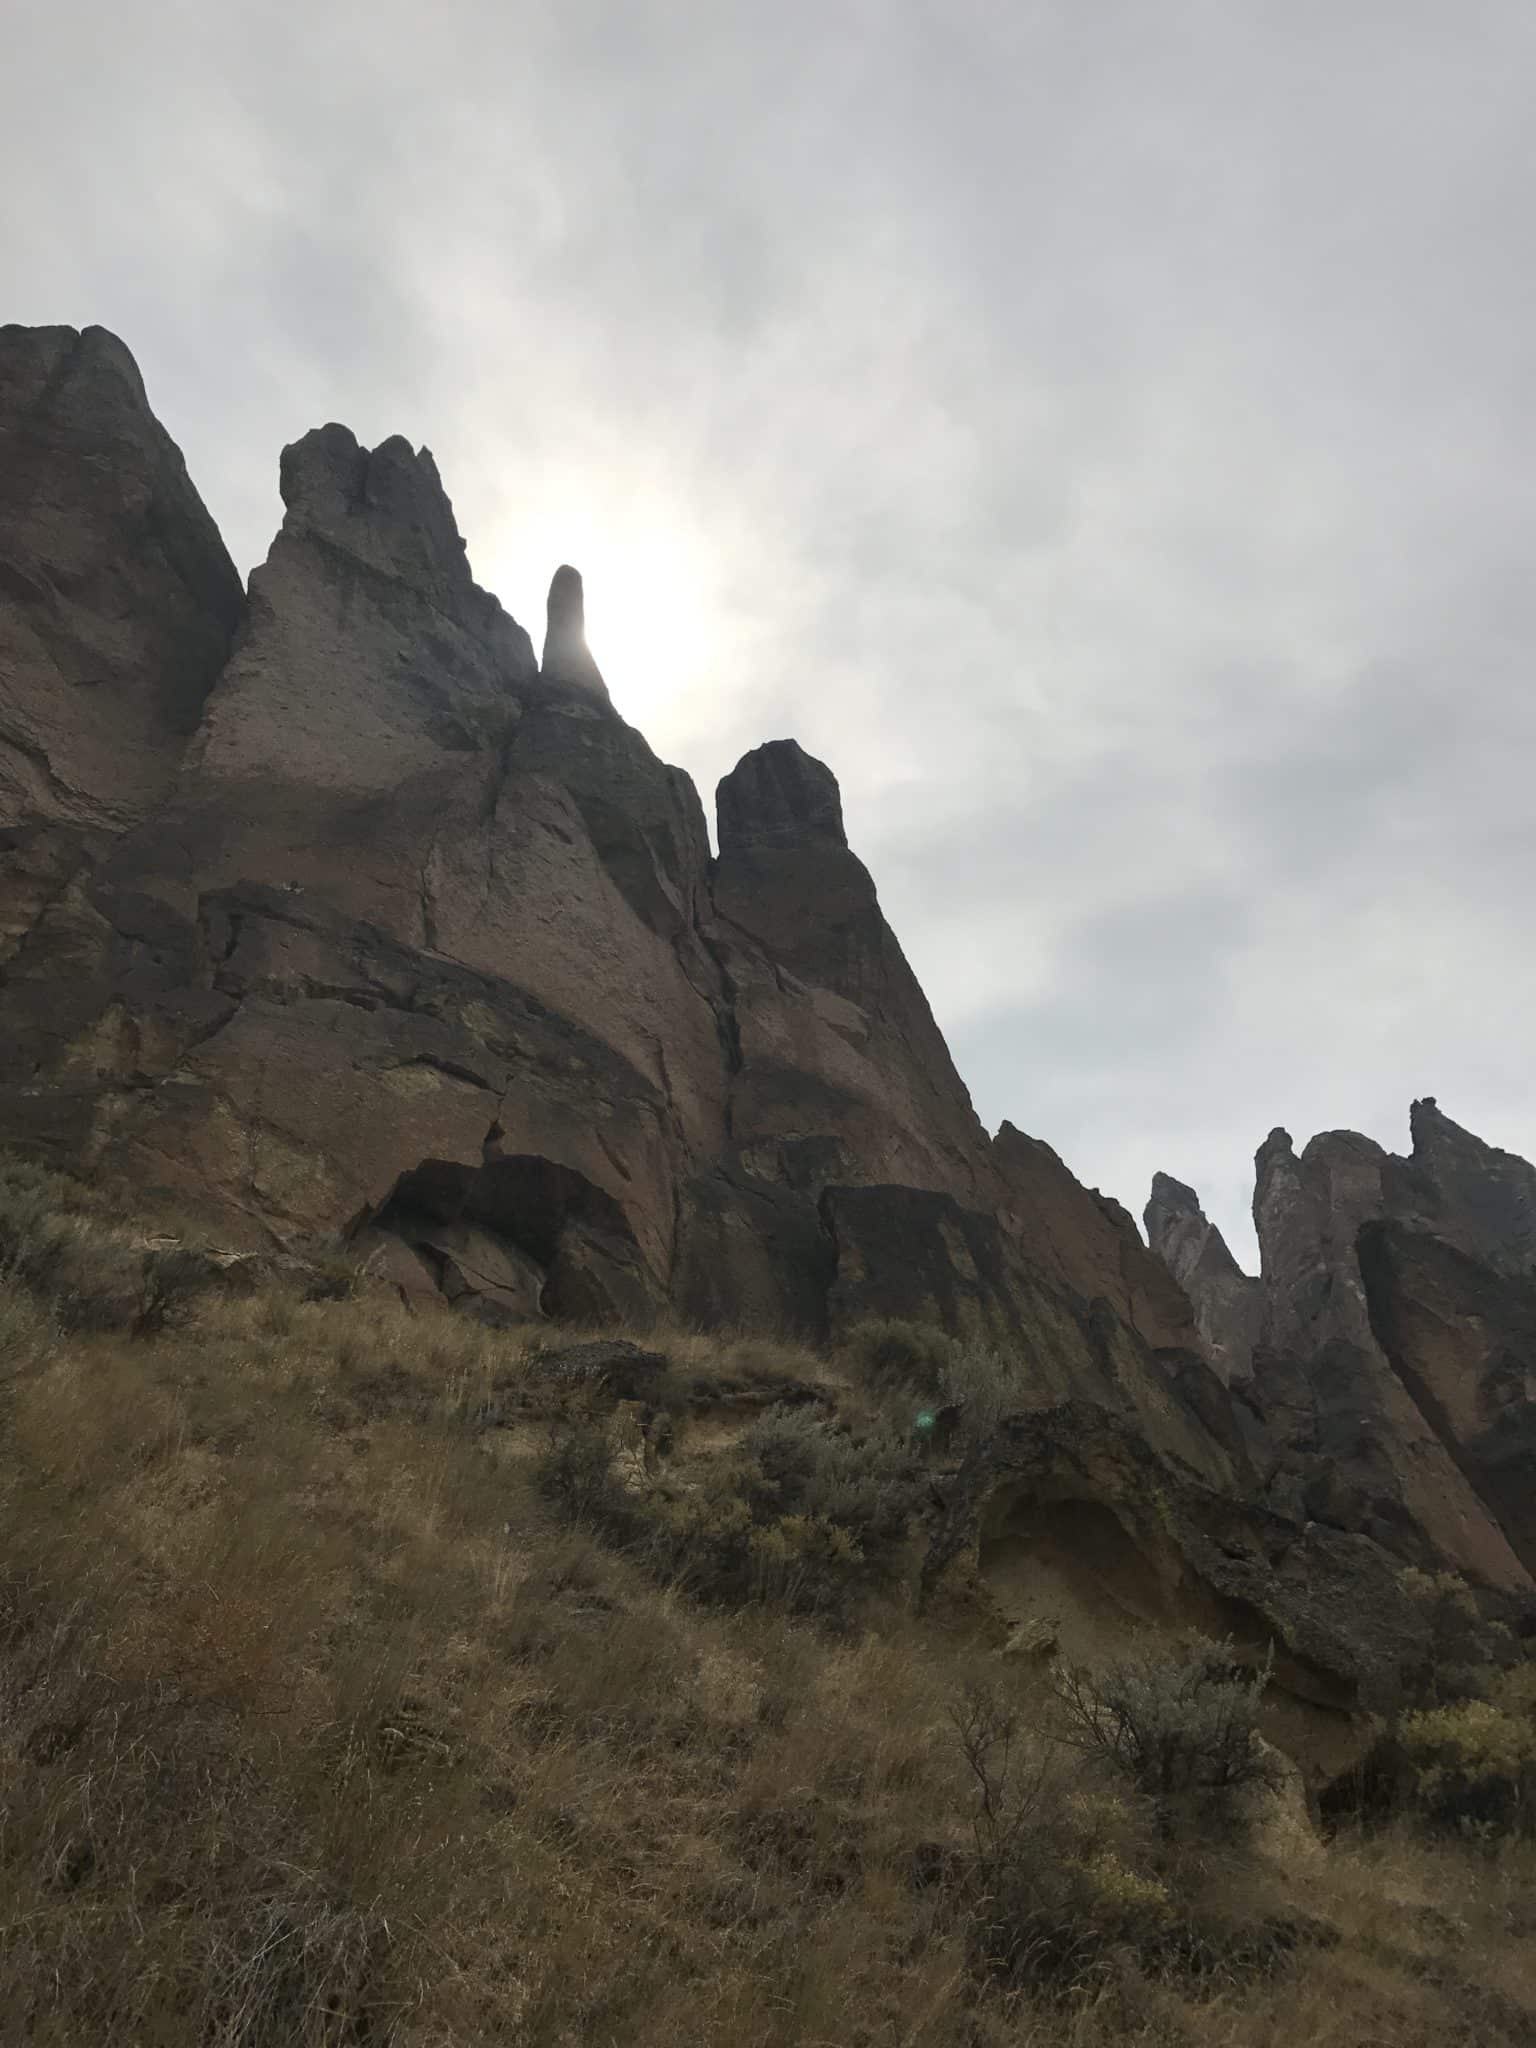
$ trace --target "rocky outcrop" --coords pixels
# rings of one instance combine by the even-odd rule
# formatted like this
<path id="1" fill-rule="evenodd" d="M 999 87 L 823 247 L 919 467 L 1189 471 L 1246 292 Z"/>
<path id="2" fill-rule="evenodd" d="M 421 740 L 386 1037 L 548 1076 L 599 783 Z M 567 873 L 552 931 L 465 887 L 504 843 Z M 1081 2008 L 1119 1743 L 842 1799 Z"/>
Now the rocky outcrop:
<path id="1" fill-rule="evenodd" d="M 657 1305 L 671 1264 L 679 1184 L 692 1160 L 718 1152 L 726 1110 L 717 977 L 693 925 L 709 862 L 702 817 L 689 789 L 594 694 L 541 677 L 527 636 L 474 581 L 432 459 L 397 439 L 369 452 L 333 425 L 284 451 L 284 525 L 251 587 L 249 615 L 164 804 L 114 846 L 80 900 L 46 910 L 0 996 L 0 1040 L 26 1085 L 0 1089 L 0 1130 L 244 1220 L 255 1236 L 333 1231 L 385 1210 L 403 1178 L 429 1165 L 480 1171 L 489 1147 L 581 1182 L 555 1294 Z"/>
<path id="2" fill-rule="evenodd" d="M 1156 1174 L 1144 1218 L 1151 1251 L 1178 1284 L 1194 1310 L 1200 1345 L 1224 1381 L 1246 1381 L 1252 1374 L 1254 1348 L 1263 1333 L 1264 1301 L 1262 1285 L 1242 1272 L 1220 1232 L 1205 1216 L 1194 1190 L 1165 1173 Z"/>
<path id="3" fill-rule="evenodd" d="M 1194 1299 L 1207 1353 L 1214 1361 L 1251 1360 L 1243 1389 L 1251 1450 L 1263 1469 L 1268 1497 L 1292 1514 L 1363 1532 L 1414 1564 L 1454 1568 L 1480 1584 L 1526 1593 L 1535 1561 L 1527 1499 L 1536 1408 L 1522 1362 L 1534 1328 L 1528 1319 L 1536 1177 L 1526 1163 L 1483 1144 L 1425 1100 L 1412 1107 L 1413 1152 L 1404 1158 L 1353 1132 L 1320 1133 L 1298 1155 L 1287 1132 L 1274 1130 L 1257 1153 L 1254 1216 L 1262 1256 L 1262 1280 L 1243 1277 L 1200 1212 L 1192 1190 L 1159 1175 L 1147 1213 L 1151 1241 Z"/>
<path id="4" fill-rule="evenodd" d="M 0 964 L 16 955 L 47 905 L 66 902 L 82 874 L 120 832 L 143 819 L 165 795 L 229 650 L 244 607 L 240 581 L 170 439 L 153 415 L 129 351 L 102 329 L 0 327 Z M 73 943 L 55 955 L 49 977 L 66 979 L 75 950 Z"/>
<path id="5" fill-rule="evenodd" d="M 1436 1235 L 1381 1219 L 1362 1228 L 1357 1248 L 1374 1337 L 1398 1379 L 1529 1572 L 1536 1576 L 1536 1280 L 1504 1273 Z"/>
<path id="6" fill-rule="evenodd" d="M 239 579 L 175 447 L 152 413 L 129 351 L 102 329 L 0 327 L 0 829 L 9 833 L 44 822 L 94 832 L 118 830 L 141 819 L 166 794 L 212 685 L 223 666 L 244 605 Z"/>
<path id="7" fill-rule="evenodd" d="M 228 1243 L 271 1248 L 342 1233 L 409 1297 L 440 1296 L 488 1320 L 646 1323 L 663 1316 L 835 1338 L 866 1317 L 908 1316 L 1011 1352 L 1031 1412 L 1084 1402 L 1189 1481 L 1352 1534 L 1505 1587 L 1527 1585 L 1525 1294 L 1536 1253 L 1536 1175 L 1419 1103 L 1409 1161 L 1343 1133 L 1316 1140 L 1299 1156 L 1279 1132 L 1260 1155 L 1261 1286 L 1240 1274 L 1187 1188 L 1160 1179 L 1149 1216 L 1157 1258 L 1116 1203 L 1078 1184 L 1051 1148 L 1007 1125 L 989 1140 L 845 830 L 836 778 L 789 739 L 752 750 L 718 786 L 716 858 L 694 787 L 617 714 L 586 644 L 581 577 L 563 566 L 552 581 L 542 663 L 524 629 L 478 584 L 431 454 L 395 437 L 370 450 L 334 423 L 304 435 L 280 459 L 283 523 L 246 597 L 122 346 L 98 330 L 5 330 L 0 356 L 0 1140 L 218 1217 Z"/>
<path id="8" fill-rule="evenodd" d="M 552 579 L 547 602 L 547 625 L 541 667 L 543 680 L 559 687 L 585 690 L 606 704 L 609 700 L 607 689 L 586 642 L 584 588 L 580 573 L 568 564 L 560 566 Z"/>
<path id="9" fill-rule="evenodd" d="M 846 844 L 835 778 L 790 740 L 771 742 L 749 753 L 716 792 L 720 848 L 712 885 L 714 920 L 709 936 L 730 992 L 736 1065 L 731 1100 L 731 1136 L 749 1172 L 805 1189 L 840 1180 L 898 1183 L 988 1202 L 994 1191 L 987 1140 L 920 988 L 880 910 L 869 872 Z"/>
<path id="10" fill-rule="evenodd" d="M 845 831 L 835 777 L 790 740 L 754 749 L 719 786 L 717 860 L 694 788 L 616 714 L 585 642 L 582 579 L 568 566 L 554 575 L 542 664 L 524 630 L 477 584 L 432 456 L 395 437 L 370 450 L 334 423 L 305 435 L 281 456 L 282 526 L 243 606 L 207 524 L 118 344 L 42 337 L 16 357 L 96 366 L 54 410 L 45 457 L 62 533 L 77 515 L 161 676 L 181 676 L 153 772 L 101 797 L 113 827 L 84 866 L 35 862 L 0 992 L 0 1138 L 218 1216 L 230 1240 L 262 1245 L 345 1231 L 410 1299 L 430 1291 L 492 1321 L 547 1316 L 639 1323 L 664 1313 L 828 1337 L 858 1316 L 910 1312 L 1005 1341 L 1023 1315 L 1040 1334 L 1043 1389 L 1090 1383 L 1198 1466 L 1229 1457 L 1183 1300 L 1113 1207 L 1080 1189 L 1055 1156 L 1012 1130 L 990 1143 Z M 158 497 L 144 532 L 183 528 L 174 560 L 204 564 L 172 592 L 120 513 L 151 468 Z M 12 379 L 5 431 L 31 433 L 36 393 Z"/>
<path id="11" fill-rule="evenodd" d="M 1152 1350 L 1199 1351 L 1200 1339 L 1188 1294 L 1141 1239 L 1129 1214 L 1109 1197 L 1082 1187 L 1050 1146 L 1004 1122 L 995 1138 L 992 1157 L 1003 1185 L 1002 1210 L 1013 1234 L 1028 1247 L 1031 1259 L 1060 1285 L 1087 1299 L 1103 1298 Z"/>
<path id="12" fill-rule="evenodd" d="M 1215 1375 L 1193 1352 L 1155 1352 L 1102 1295 L 1086 1298 L 1043 1272 L 1028 1242 L 1017 1237 L 997 1215 L 964 1207 L 950 1196 L 910 1187 L 829 1188 L 822 1197 L 822 1211 L 836 1253 L 830 1304 L 834 1328 L 848 1328 L 885 1315 L 942 1328 L 1002 1354 L 1011 1363 L 1010 1384 L 1021 1407 L 1042 1408 L 1070 1399 L 1092 1400 L 1133 1428 L 1142 1439 L 1214 1485 L 1247 1485 L 1251 1478 L 1240 1432 Z"/>
<path id="13" fill-rule="evenodd" d="M 923 1601 L 938 1613 L 955 1603 L 995 1622 L 998 1631 L 1041 1631 L 1074 1661 L 1091 1661 L 1133 1631 L 1139 1640 L 1197 1632 L 1230 1641 L 1257 1666 L 1273 1654 L 1271 1733 L 1320 1782 L 1339 1772 L 1369 1745 L 1372 1716 L 1392 1710 L 1429 1651 L 1427 1612 L 1404 1585 L 1396 1558 L 1365 1536 L 1280 1514 L 1229 1485 L 1212 1485 L 1157 1452 L 1141 1432 L 1089 1402 L 1067 1401 L 1012 1418 L 973 1451 L 950 1481 L 923 1568 Z"/>
<path id="14" fill-rule="evenodd" d="M 1498 1272 L 1519 1275 L 1536 1273 L 1536 1169 L 1519 1157 L 1488 1145 L 1443 1114 L 1432 1096 L 1411 1105 L 1412 1169 L 1426 1197 L 1426 1220 L 1434 1232 Z"/>

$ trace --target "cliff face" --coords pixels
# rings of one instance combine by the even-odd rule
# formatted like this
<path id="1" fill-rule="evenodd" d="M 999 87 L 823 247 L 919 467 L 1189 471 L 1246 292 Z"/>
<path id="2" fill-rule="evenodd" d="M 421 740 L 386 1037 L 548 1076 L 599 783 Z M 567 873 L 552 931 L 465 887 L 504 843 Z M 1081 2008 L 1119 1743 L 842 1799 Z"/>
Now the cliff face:
<path id="1" fill-rule="evenodd" d="M 1094 1416 L 1222 1507 L 1257 1558 L 1286 1549 L 1272 1529 L 1328 1521 L 1383 1556 L 1452 1562 L 1494 1588 L 1529 1589 L 1531 1267 L 1536 1260 L 1536 1175 L 1417 1104 L 1410 1161 L 1337 1133 L 1296 1155 L 1278 1132 L 1259 1159 L 1263 1283 L 1242 1276 L 1190 1190 L 1160 1176 L 1148 1220 L 1156 1257 L 1115 1202 L 1080 1186 L 1050 1147 L 1008 1125 L 988 1139 L 843 825 L 836 778 L 787 739 L 751 751 L 717 789 L 718 858 L 694 787 L 617 714 L 585 640 L 580 574 L 554 574 L 542 651 L 475 581 L 433 458 L 397 437 L 369 451 L 336 424 L 307 434 L 282 453 L 283 525 L 245 594 L 122 345 L 100 331 L 0 329 L 0 1138 L 129 1191 L 164 1191 L 253 1246 L 342 1232 L 411 1297 L 440 1296 L 489 1319 L 684 1320 L 831 1337 L 866 1317 L 907 1316 L 1009 1350 L 1027 1411 L 1071 1411 L 1071 1467 L 1096 1501 Z"/>
<path id="2" fill-rule="evenodd" d="M 139 374 L 126 348 L 100 328 L 0 328 L 0 766 L 0 828 L 12 833 L 45 823 L 108 832 L 140 820 L 164 796 L 225 658 L 243 607 L 239 579 L 171 441 L 149 411 Z"/>
<path id="3" fill-rule="evenodd" d="M 104 334 L 6 329 L 0 347 L 0 432 L 26 459 L 9 464 L 0 565 L 6 606 L 4 886 L 12 933 L 0 987 L 0 1136 L 127 1187 L 166 1190 L 252 1243 L 341 1230 L 369 1245 L 407 1293 L 439 1291 L 480 1313 L 644 1320 L 657 1312 L 822 1335 L 864 1316 L 900 1312 L 1030 1348 L 1038 1400 L 1087 1389 L 1213 1479 L 1230 1475 L 1236 1439 L 1181 1294 L 1120 1212 L 1080 1188 L 1053 1153 L 1010 1129 L 989 1141 L 843 826 L 836 778 L 789 739 L 754 749 L 718 787 L 718 859 L 694 788 L 618 716 L 584 638 L 581 576 L 565 565 L 553 577 L 543 652 L 474 580 L 432 456 L 396 438 L 368 451 L 337 424 L 310 432 L 282 453 L 282 527 L 244 596 L 123 347 Z M 121 656 L 87 696 L 73 650 L 110 646 Z M 51 866 L 32 847 L 65 825 L 74 837 Z"/>
<path id="4" fill-rule="evenodd" d="M 1525 1591 L 1536 1568 L 1536 1536 L 1528 1506 L 1536 1476 L 1536 1383 L 1530 1374 L 1536 1277 L 1536 1176 L 1525 1162 L 1482 1143 L 1426 1099 L 1411 1106 L 1412 1151 L 1403 1158 L 1352 1132 L 1321 1133 L 1298 1156 L 1286 1131 L 1274 1130 L 1257 1153 L 1254 1216 L 1263 1261 L 1260 1281 L 1241 1275 L 1188 1189 L 1159 1175 L 1146 1215 L 1150 1241 L 1190 1293 L 1208 1352 L 1218 1362 L 1244 1361 L 1241 1391 L 1255 1421 L 1268 1496 L 1293 1513 L 1368 1533 L 1414 1562 L 1451 1566 L 1484 1583 Z"/>
<path id="5" fill-rule="evenodd" d="M 1264 1302 L 1262 1285 L 1243 1274 L 1220 1232 L 1205 1216 L 1194 1190 L 1167 1174 L 1155 1175 L 1146 1217 L 1149 1244 L 1193 1305 L 1200 1344 L 1225 1382 L 1245 1382 L 1252 1374 L 1254 1349 L 1263 1332 Z"/>
<path id="6" fill-rule="evenodd" d="M 224 664 L 244 606 L 239 579 L 172 443 L 150 412 L 136 367 L 124 346 L 102 329 L 2 327 L 0 331 L 0 964 L 13 955 L 46 903 L 58 897 L 112 838 L 147 815 L 168 791 L 208 694 Z M 67 947 L 57 973 L 69 971 Z"/>

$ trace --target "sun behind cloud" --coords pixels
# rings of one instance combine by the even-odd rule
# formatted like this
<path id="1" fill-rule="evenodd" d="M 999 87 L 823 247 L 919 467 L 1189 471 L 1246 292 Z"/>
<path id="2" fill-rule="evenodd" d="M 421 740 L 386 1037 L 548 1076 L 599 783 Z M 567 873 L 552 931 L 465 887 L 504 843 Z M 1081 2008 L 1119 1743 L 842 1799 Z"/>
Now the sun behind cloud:
<path id="1" fill-rule="evenodd" d="M 558 499 L 497 521 L 483 550 L 485 579 L 542 644 L 545 583 L 535 582 L 565 560 L 583 575 L 588 643 L 618 711 L 663 753 L 684 738 L 696 722 L 690 710 L 718 676 L 728 637 L 718 593 L 721 579 L 719 554 L 697 522 L 682 514 L 665 496 L 618 490 L 600 483 L 585 491 L 575 484 Z"/>

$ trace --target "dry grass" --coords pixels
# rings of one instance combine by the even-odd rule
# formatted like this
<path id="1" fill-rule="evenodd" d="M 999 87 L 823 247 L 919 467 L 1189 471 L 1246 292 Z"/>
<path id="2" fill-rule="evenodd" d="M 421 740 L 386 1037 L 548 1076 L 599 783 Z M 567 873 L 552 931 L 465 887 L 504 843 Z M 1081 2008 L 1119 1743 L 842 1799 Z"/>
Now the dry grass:
<path id="1" fill-rule="evenodd" d="M 1065 1980 L 1004 1983 L 978 1962 L 974 1799 L 951 1716 L 966 1677 L 1021 1684 L 993 1660 L 937 1640 L 891 1607 L 836 1639 L 770 1605 L 705 1610 L 543 1503 L 532 1474 L 554 1395 L 529 1367 L 527 1339 L 372 1299 L 307 1302 L 290 1290 L 200 1299 L 154 1337 L 75 1329 L 12 1284 L 0 1304 L 0 2042 L 223 2048 L 697 2043 L 703 2048 L 991 2048 L 991 2044 L 1201 2044 L 1201 2048 L 1423 2048 L 1536 2040 L 1530 1852 L 1427 1847 L 1406 1838 L 1336 1845 L 1297 1874 L 1236 1853 L 1147 1847 L 1131 1812 L 1089 1815 L 1074 1785 L 1018 1853 L 1087 1856 L 1101 1886 L 1150 1854 L 1176 1926 L 1303 1929 L 1260 1961 L 1216 1944 L 1197 1969 L 1084 1924 L 1090 1967 Z M 810 1381 L 835 1394 L 837 1374 L 799 1353 L 693 1338 L 668 1342 L 686 1386 Z"/>

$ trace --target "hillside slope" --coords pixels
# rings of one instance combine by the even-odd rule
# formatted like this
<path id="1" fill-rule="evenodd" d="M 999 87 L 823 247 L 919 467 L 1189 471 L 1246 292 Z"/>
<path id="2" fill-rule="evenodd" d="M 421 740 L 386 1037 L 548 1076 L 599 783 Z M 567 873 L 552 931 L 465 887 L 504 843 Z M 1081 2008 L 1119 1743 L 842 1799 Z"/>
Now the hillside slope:
<path id="1" fill-rule="evenodd" d="M 14 1164 L 0 1178 L 0 2042 L 231 2048 L 697 2042 L 735 2048 L 999 2048 L 1012 2044 L 1518 2048 L 1536 2038 L 1531 1845 L 1487 1823 L 1473 1841 L 1431 1837 L 1413 1800 L 1385 1831 L 1317 1838 L 1294 1776 L 1267 1776 L 1255 1803 L 1207 1788 L 1164 1799 L 1074 1738 L 1064 1682 L 1136 1642 L 1150 1674 L 1180 1671 L 1178 1615 L 1146 1607 L 1180 1548 L 1213 1579 L 1258 1566 L 1199 1489 L 1175 1497 L 1137 1439 L 1099 1438 L 1071 1408 L 1012 1430 L 997 1358 L 881 1325 L 834 1355 L 675 1332 L 643 1345 L 410 1310 L 332 1255 L 240 1256 Z M 1070 1464 L 1158 1539 L 1137 1582 L 1082 1514 L 1042 1528 Z M 912 1450 L 903 1373 L 968 1392 L 974 1424 L 947 1452 Z M 1350 1648 L 1322 1603 L 1291 1586 L 1291 1626 L 1316 1678 Z M 979 1497 L 995 1508 L 977 1582 L 956 1581 L 950 1510 Z M 1055 1599 L 1010 1632 L 1007 1603 L 1035 1516 L 1034 1594 L 1054 1575 Z M 1271 1697 L 1263 1725 L 1285 1741 L 1283 1699 Z M 1378 1578 L 1372 1601 L 1414 1599 Z"/>

